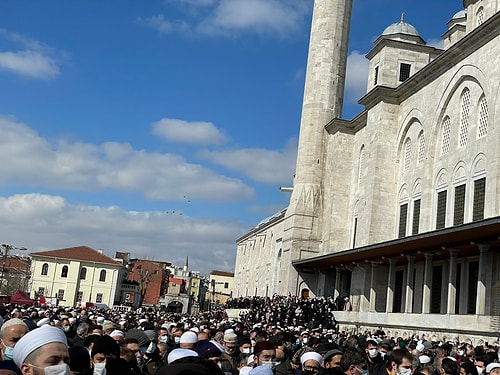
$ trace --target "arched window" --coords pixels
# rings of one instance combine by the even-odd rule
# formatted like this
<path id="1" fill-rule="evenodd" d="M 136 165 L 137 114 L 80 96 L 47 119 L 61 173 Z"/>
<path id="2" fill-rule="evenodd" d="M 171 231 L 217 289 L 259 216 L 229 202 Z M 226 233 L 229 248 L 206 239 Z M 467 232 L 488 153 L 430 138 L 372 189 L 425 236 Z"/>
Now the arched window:
<path id="1" fill-rule="evenodd" d="M 479 119 L 478 134 L 478 138 L 480 138 L 487 135 L 488 129 L 488 104 L 486 99 L 484 96 L 480 99 L 479 106 Z"/>
<path id="2" fill-rule="evenodd" d="M 87 270 L 84 266 L 82 269 L 81 267 L 79 278 L 81 280 L 85 280 L 86 278 Z"/>
<path id="3" fill-rule="evenodd" d="M 99 281 L 101 282 L 105 282 L 106 280 L 106 272 L 105 270 L 101 270 L 100 272 Z"/>
<path id="4" fill-rule="evenodd" d="M 478 26 L 482 24 L 484 21 L 484 8 L 482 7 L 480 7 L 477 12 L 477 24 Z"/>
<path id="5" fill-rule="evenodd" d="M 48 263 L 44 263 L 42 266 L 41 275 L 46 275 L 48 274 L 48 270 L 49 266 Z"/>
<path id="6" fill-rule="evenodd" d="M 423 131 L 419 133 L 418 140 L 418 152 L 417 161 L 418 165 L 420 165 L 424 162 L 425 158 L 425 141 Z"/>
<path id="7" fill-rule="evenodd" d="M 411 162 L 411 148 L 412 146 L 410 138 L 407 138 L 404 145 L 404 171 L 406 171 L 410 168 Z"/>
<path id="8" fill-rule="evenodd" d="M 467 145 L 468 139 L 469 128 L 470 120 L 470 105 L 471 101 L 470 96 L 470 91 L 467 89 L 465 89 L 462 94 L 461 107 L 460 129 L 459 138 L 459 144 L 461 148 Z"/>
<path id="9" fill-rule="evenodd" d="M 361 186 L 363 178 L 365 165 L 365 150 L 364 145 L 363 145 L 360 150 L 359 158 L 358 175 L 358 188 Z"/>
<path id="10" fill-rule="evenodd" d="M 450 135 L 451 121 L 449 117 L 448 116 L 443 120 L 442 131 L 442 140 L 441 155 L 445 155 L 449 153 L 450 147 Z"/>
<path id="11" fill-rule="evenodd" d="M 64 265 L 61 272 L 61 278 L 67 278 L 68 272 L 68 266 L 66 265 Z"/>

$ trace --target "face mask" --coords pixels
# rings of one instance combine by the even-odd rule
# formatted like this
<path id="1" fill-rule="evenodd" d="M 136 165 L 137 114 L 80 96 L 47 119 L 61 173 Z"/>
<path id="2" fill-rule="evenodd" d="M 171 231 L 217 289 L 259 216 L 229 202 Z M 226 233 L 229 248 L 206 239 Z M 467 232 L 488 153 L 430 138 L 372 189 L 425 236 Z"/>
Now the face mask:
<path id="1" fill-rule="evenodd" d="M 483 368 L 481 367 L 476 366 L 477 371 L 478 375 L 482 375 L 483 373 Z"/>
<path id="2" fill-rule="evenodd" d="M 225 349 L 225 353 L 229 355 L 231 355 L 235 353 L 235 349 Z"/>
<path id="3" fill-rule="evenodd" d="M 180 337 L 175 337 L 174 340 L 175 344 L 179 344 L 180 342 Z"/>
<path id="4" fill-rule="evenodd" d="M 5 349 L 4 355 L 7 360 L 13 360 L 13 352 L 14 348 L 12 347 L 6 346 Z"/>
<path id="5" fill-rule="evenodd" d="M 386 356 L 386 352 L 380 352 L 381 357 L 384 358 Z"/>
<path id="6" fill-rule="evenodd" d="M 319 371 L 309 370 L 304 370 L 301 372 L 305 375 L 314 375 L 318 374 Z"/>
<path id="7" fill-rule="evenodd" d="M 300 340 L 298 338 L 295 343 L 297 344 L 295 345 L 299 345 L 300 344 Z"/>
<path id="8" fill-rule="evenodd" d="M 50 366 L 44 368 L 44 374 L 47 375 L 71 375 L 71 372 L 68 364 L 64 363 L 62 364 Z"/>
<path id="9" fill-rule="evenodd" d="M 69 332 L 71 327 L 69 326 L 64 326 L 63 329 L 64 332 Z"/>
<path id="10" fill-rule="evenodd" d="M 105 367 L 106 363 L 96 363 L 95 362 L 94 367 L 93 375 L 105 375 L 106 373 L 106 369 Z"/>
<path id="11" fill-rule="evenodd" d="M 464 351 L 463 350 L 459 350 L 458 353 L 459 356 L 463 356 L 464 355 Z"/>
<path id="12" fill-rule="evenodd" d="M 251 348 L 244 348 L 242 352 L 243 353 L 247 354 L 251 354 L 252 352 Z"/>
<path id="13" fill-rule="evenodd" d="M 305 345 L 308 341 L 308 338 L 306 337 L 304 337 L 302 341 Z"/>
<path id="14" fill-rule="evenodd" d="M 368 355 L 369 353 L 370 358 L 375 358 L 377 356 L 378 352 L 379 351 L 375 348 L 376 349 L 372 349 L 368 350 Z"/>
<path id="15" fill-rule="evenodd" d="M 162 343 L 167 343 L 168 341 L 168 336 L 162 336 L 159 338 L 159 342 Z"/>
<path id="16" fill-rule="evenodd" d="M 263 361 L 262 364 L 262 366 L 268 367 L 272 369 L 273 371 L 276 366 L 276 362 L 272 361 Z"/>
<path id="17" fill-rule="evenodd" d="M 411 375 L 412 371 L 411 369 L 405 368 L 399 368 L 398 371 L 398 375 Z"/>

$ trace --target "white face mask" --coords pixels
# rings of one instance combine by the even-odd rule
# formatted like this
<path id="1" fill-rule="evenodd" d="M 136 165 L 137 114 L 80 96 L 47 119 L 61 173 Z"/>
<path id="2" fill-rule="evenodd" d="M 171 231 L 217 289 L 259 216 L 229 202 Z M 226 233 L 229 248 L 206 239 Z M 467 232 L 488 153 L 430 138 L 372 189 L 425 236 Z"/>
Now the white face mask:
<path id="1" fill-rule="evenodd" d="M 94 369 L 93 374 L 96 375 L 105 375 L 106 373 L 106 369 L 105 367 L 106 363 L 94 363 Z"/>
<path id="2" fill-rule="evenodd" d="M 262 366 L 268 367 L 272 369 L 273 370 L 276 366 L 277 365 L 276 362 L 272 361 L 262 361 Z"/>
<path id="3" fill-rule="evenodd" d="M 410 375 L 412 374 L 412 370 L 408 368 L 399 368 L 398 371 L 398 375 Z"/>
<path id="4" fill-rule="evenodd" d="M 308 338 L 306 337 L 305 336 L 302 340 L 302 341 L 305 345 L 308 341 Z"/>
<path id="5" fill-rule="evenodd" d="M 481 367 L 476 366 L 477 371 L 478 375 L 482 375 L 483 374 L 483 370 L 485 370 Z"/>
<path id="6" fill-rule="evenodd" d="M 252 348 L 248 347 L 250 348 L 244 348 L 242 351 L 242 353 L 249 354 L 253 353 L 252 352 Z"/>
<path id="7" fill-rule="evenodd" d="M 47 375 L 71 375 L 71 373 L 69 365 L 65 363 L 62 364 L 50 366 L 44 368 L 44 374 Z"/>
<path id="8" fill-rule="evenodd" d="M 378 355 L 378 351 L 375 347 L 374 349 L 370 349 L 369 348 L 368 353 L 370 357 L 370 358 L 374 358 Z"/>

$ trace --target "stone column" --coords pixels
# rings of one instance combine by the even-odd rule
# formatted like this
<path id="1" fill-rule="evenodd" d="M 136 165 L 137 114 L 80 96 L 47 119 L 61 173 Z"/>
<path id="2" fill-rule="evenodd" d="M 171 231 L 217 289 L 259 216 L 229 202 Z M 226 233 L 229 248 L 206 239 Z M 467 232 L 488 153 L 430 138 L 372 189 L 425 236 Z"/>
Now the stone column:
<path id="1" fill-rule="evenodd" d="M 407 270 L 406 293 L 405 313 L 409 313 L 413 312 L 413 290 L 414 286 L 413 284 L 414 264 L 415 256 L 407 256 L 408 261 Z"/>
<path id="2" fill-rule="evenodd" d="M 427 314 L 425 313 L 430 313 L 431 297 L 432 287 L 431 289 L 432 281 L 432 258 L 433 258 L 432 254 L 425 254 L 424 282 L 423 288 L 422 309 L 422 313 Z"/>
<path id="3" fill-rule="evenodd" d="M 447 308 L 447 314 L 456 314 L 455 308 L 456 300 L 456 287 L 457 265 L 457 256 L 459 252 L 455 250 L 450 249 L 449 252 L 450 256 L 449 265 L 448 291 Z"/>
<path id="4" fill-rule="evenodd" d="M 371 312 L 375 312 L 376 310 L 376 288 L 375 290 L 376 285 L 375 276 L 376 272 L 377 264 L 376 262 L 372 262 L 371 265 L 370 290 L 369 311 Z"/>
<path id="5" fill-rule="evenodd" d="M 485 315 L 486 293 L 486 253 L 488 252 L 490 245 L 480 244 L 478 245 L 480 252 L 479 264 L 478 277 L 477 287 L 476 310 L 476 315 Z"/>
<path id="6" fill-rule="evenodd" d="M 389 263 L 388 281 L 387 288 L 386 309 L 387 314 L 388 313 L 393 312 L 394 297 L 395 281 L 395 267 L 396 261 L 390 258 Z"/>

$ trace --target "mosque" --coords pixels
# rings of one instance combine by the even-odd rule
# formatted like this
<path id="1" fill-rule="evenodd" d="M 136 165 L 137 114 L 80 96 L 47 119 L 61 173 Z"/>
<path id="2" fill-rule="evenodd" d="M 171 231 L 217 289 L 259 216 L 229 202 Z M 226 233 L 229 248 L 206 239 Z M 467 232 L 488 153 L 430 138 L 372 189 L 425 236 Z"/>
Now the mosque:
<path id="1" fill-rule="evenodd" d="M 342 112 L 352 0 L 315 0 L 313 12 L 295 177 L 288 207 L 274 216 L 266 219 L 237 240 L 234 296 L 300 295 L 302 289 L 309 289 L 311 296 L 349 297 L 352 311 L 337 311 L 335 315 L 342 329 L 363 331 L 381 326 L 391 337 L 416 334 L 459 340 L 486 338 L 496 342 L 500 335 L 500 125 L 499 79 L 500 73 L 500 0 L 463 0 L 463 10 L 452 16 L 443 35 L 443 50 L 428 46 L 415 28 L 403 20 L 387 27 L 367 55 L 369 70 L 366 94 L 358 101 L 365 109 L 351 120 L 342 119 Z"/>

